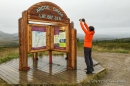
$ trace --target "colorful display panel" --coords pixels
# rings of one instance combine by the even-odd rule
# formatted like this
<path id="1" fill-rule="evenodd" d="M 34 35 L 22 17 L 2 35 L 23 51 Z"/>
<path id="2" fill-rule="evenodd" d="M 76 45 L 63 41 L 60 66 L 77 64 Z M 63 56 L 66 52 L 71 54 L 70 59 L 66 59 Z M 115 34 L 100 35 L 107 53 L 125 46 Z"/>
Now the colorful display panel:
<path id="1" fill-rule="evenodd" d="M 57 49 L 65 50 L 66 48 L 66 31 L 64 31 L 60 30 L 60 27 L 55 27 L 54 30 L 54 48 Z"/>

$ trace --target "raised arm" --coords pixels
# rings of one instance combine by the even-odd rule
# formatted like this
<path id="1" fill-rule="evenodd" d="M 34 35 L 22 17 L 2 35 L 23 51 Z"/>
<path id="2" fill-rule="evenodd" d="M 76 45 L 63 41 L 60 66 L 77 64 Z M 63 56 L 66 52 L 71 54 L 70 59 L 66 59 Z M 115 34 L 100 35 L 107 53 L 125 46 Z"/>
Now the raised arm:
<path id="1" fill-rule="evenodd" d="M 89 27 L 87 23 L 86 23 L 84 18 L 81 20 L 84 22 L 84 26 L 85 26 L 88 31 L 89 29 Z"/>
<path id="2" fill-rule="evenodd" d="M 81 19 L 80 20 L 80 25 L 85 34 L 87 33 L 87 30 L 84 26 Z"/>
<path id="3" fill-rule="evenodd" d="M 84 21 L 84 26 L 85 26 L 88 31 L 89 29 L 89 27 L 87 23 L 85 22 Z"/>

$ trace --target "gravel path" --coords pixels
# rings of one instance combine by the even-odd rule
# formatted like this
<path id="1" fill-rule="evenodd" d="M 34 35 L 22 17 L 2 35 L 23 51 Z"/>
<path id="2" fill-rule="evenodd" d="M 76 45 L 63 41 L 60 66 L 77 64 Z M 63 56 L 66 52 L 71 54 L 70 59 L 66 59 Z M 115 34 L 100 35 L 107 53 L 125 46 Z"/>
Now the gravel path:
<path id="1" fill-rule="evenodd" d="M 97 82 L 99 83 L 99 86 L 130 86 L 130 54 L 113 53 L 105 53 L 93 52 L 92 55 L 93 58 L 100 63 L 103 67 L 107 69 L 107 73 L 102 80 L 98 80 Z"/>

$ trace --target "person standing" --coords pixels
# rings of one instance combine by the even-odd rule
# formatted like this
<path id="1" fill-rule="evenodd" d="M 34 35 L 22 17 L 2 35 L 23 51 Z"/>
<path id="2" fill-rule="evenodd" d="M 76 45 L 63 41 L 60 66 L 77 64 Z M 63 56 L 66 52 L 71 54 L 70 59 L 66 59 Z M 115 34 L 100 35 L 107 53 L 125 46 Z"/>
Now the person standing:
<path id="1" fill-rule="evenodd" d="M 80 19 L 80 25 L 82 29 L 85 34 L 84 41 L 84 52 L 85 62 L 87 67 L 87 71 L 86 74 L 92 74 L 92 73 L 94 70 L 93 65 L 93 61 L 91 56 L 92 50 L 92 42 L 95 31 L 94 32 L 94 27 L 92 26 L 88 26 L 87 22 L 86 24 L 84 17 L 83 19 Z"/>

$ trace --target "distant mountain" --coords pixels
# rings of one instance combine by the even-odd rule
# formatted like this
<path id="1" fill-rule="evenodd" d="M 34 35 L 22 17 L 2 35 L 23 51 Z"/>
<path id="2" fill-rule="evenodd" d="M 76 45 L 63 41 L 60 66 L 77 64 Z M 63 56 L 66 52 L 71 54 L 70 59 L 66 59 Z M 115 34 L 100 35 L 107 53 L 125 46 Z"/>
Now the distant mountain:
<path id="1" fill-rule="evenodd" d="M 18 39 L 18 33 L 11 34 L 5 33 L 1 31 L 0 32 L 0 40 L 11 40 Z"/>
<path id="2" fill-rule="evenodd" d="M 18 47 L 18 33 L 12 34 L 5 33 L 1 31 L 0 32 L 0 47 L 14 46 L 16 46 L 17 45 Z"/>

